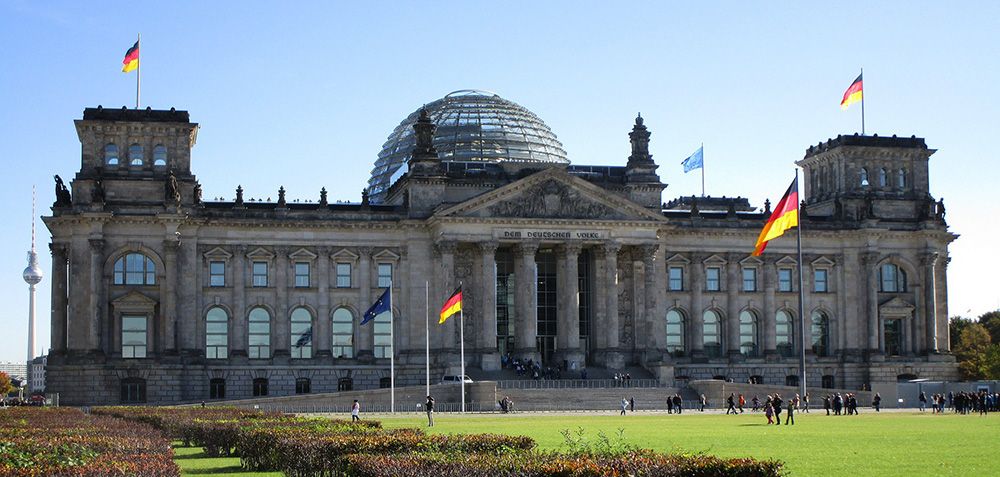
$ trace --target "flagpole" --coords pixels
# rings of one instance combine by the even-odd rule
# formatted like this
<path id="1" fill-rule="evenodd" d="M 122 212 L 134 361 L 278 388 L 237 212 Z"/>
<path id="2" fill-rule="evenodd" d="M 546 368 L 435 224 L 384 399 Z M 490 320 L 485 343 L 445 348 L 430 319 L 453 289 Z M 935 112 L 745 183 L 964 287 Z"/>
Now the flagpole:
<path id="1" fill-rule="evenodd" d="M 464 383 L 465 375 L 464 330 L 464 306 L 460 306 L 460 353 L 461 367 L 460 365 L 461 373 L 460 379 L 461 385 L 461 413 L 466 413 L 465 400 L 465 381 Z M 462 287 L 462 282 L 460 282 L 460 290 Z"/>
<path id="2" fill-rule="evenodd" d="M 394 323 L 393 300 L 393 281 L 390 276 L 389 287 L 389 308 L 390 340 L 390 413 L 395 413 L 395 397 L 394 374 L 394 356 L 395 352 L 394 347 Z"/>
<path id="3" fill-rule="evenodd" d="M 705 197 L 705 173 L 704 158 L 703 143 L 701 144 L 702 162 L 701 166 L 702 174 L 701 172 L 702 186 L 702 197 Z"/>
<path id="4" fill-rule="evenodd" d="M 865 134 L 865 116 L 864 101 L 865 95 L 863 91 L 863 68 L 861 68 L 862 87 L 861 106 L 862 128 L 862 136 L 866 135 Z"/>
<path id="5" fill-rule="evenodd" d="M 141 33 L 137 35 L 137 45 L 139 46 L 139 50 L 137 54 L 137 73 L 136 77 L 137 79 L 136 102 L 136 109 L 139 109 L 140 105 L 140 101 L 141 67 L 141 54 L 142 48 L 140 43 L 141 39 Z"/>
<path id="6" fill-rule="evenodd" d="M 426 395 L 430 397 L 430 377 L 429 366 L 430 362 L 429 343 L 429 281 L 425 281 L 425 362 L 426 384 Z"/>
<path id="7" fill-rule="evenodd" d="M 806 347 L 806 334 L 804 324 L 804 300 L 803 257 L 801 241 L 801 235 L 803 224 L 802 211 L 800 206 L 801 202 L 797 200 L 797 245 L 799 285 L 799 301 L 798 306 L 800 337 L 799 367 L 800 387 L 801 397 L 804 399 L 806 392 L 805 349 Z M 795 172 L 796 195 L 798 198 L 798 168 Z"/>

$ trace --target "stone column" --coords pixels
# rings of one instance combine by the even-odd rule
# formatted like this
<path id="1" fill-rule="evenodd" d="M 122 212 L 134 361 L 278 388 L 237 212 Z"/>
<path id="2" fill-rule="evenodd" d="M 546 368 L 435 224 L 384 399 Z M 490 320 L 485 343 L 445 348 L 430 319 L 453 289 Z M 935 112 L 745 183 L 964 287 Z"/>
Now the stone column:
<path id="1" fill-rule="evenodd" d="M 103 269 L 105 240 L 98 238 L 89 239 L 90 261 L 90 283 L 89 306 L 89 318 L 86 341 L 88 350 L 101 350 L 101 333 L 105 326 L 104 306 L 102 305 L 103 287 Z M 113 352 L 110 348 L 107 352 Z"/>
<path id="2" fill-rule="evenodd" d="M 67 336 L 66 332 L 67 320 L 67 252 L 64 245 L 50 244 L 50 252 L 52 256 L 51 291 L 51 332 L 50 353 L 57 354 L 65 351 Z"/>
<path id="3" fill-rule="evenodd" d="M 192 235 L 183 238 L 180 244 L 179 267 L 177 284 L 178 334 L 178 349 L 193 353 L 199 350 L 198 342 L 203 339 L 203 335 L 198 333 L 198 322 L 205 318 L 201 316 L 200 295 L 198 290 L 204 282 L 198 266 L 197 248 L 196 237 Z M 239 317 L 234 315 L 230 320 L 230 331 Z M 229 347 L 230 352 L 233 347 Z"/>
<path id="4" fill-rule="evenodd" d="M 233 281 L 233 317 L 232 336 L 228 339 L 231 347 L 230 356 L 247 358 L 248 336 L 247 328 L 248 320 L 248 312 L 245 299 L 247 270 L 246 261 L 247 247 L 239 244 L 235 249 L 231 273 Z"/>
<path id="5" fill-rule="evenodd" d="M 765 258 L 762 281 L 764 289 L 763 306 L 763 316 L 761 320 L 762 331 L 762 346 L 764 357 L 777 357 L 776 342 L 776 323 L 775 319 L 776 311 L 775 301 L 776 285 L 776 268 L 774 258 Z"/>
<path id="6" fill-rule="evenodd" d="M 703 314 L 704 310 L 703 299 L 703 292 L 706 286 L 704 256 L 703 254 L 693 253 L 691 256 L 691 307 L 685 328 L 686 333 L 689 337 L 688 342 L 688 353 L 692 356 L 700 358 L 704 356 L 703 347 Z"/>
<path id="7" fill-rule="evenodd" d="M 636 343 L 644 342 L 648 348 L 663 348 L 662 344 L 657 346 L 663 339 L 665 331 L 665 326 L 656 326 L 662 322 L 657 299 L 658 293 L 656 283 L 657 274 L 659 270 L 657 266 L 656 255 L 659 248 L 659 244 L 646 244 L 640 246 L 644 271 L 644 291 L 645 299 L 644 326 L 636 329 Z M 640 333 L 646 336 L 640 340 Z"/>
<path id="8" fill-rule="evenodd" d="M 621 244 L 614 242 L 608 242 L 603 245 L 605 260 L 605 273 L 606 315 L 605 327 L 602 331 L 607 335 L 607 344 L 605 362 L 605 366 L 611 368 L 620 368 L 624 366 L 624 359 L 620 352 L 621 345 L 619 329 L 620 325 L 618 292 L 619 288 L 618 277 L 618 259 L 617 255 L 621 248 Z"/>
<path id="9" fill-rule="evenodd" d="M 496 268 L 495 253 L 499 245 L 496 241 L 479 242 L 480 259 L 481 299 L 479 300 L 481 304 L 478 342 L 476 347 L 481 349 L 481 369 L 486 370 L 496 370 L 500 368 L 499 353 L 497 347 L 496 289 Z"/>
<path id="10" fill-rule="evenodd" d="M 359 257 L 358 273 L 359 291 L 358 313 L 363 314 L 374 301 L 371 295 L 373 285 L 372 278 L 372 265 L 371 260 L 373 249 L 369 247 L 361 247 L 357 249 Z M 355 326 L 356 340 L 355 354 L 360 359 L 374 359 L 374 342 L 373 323 L 362 326 Z M 359 323 L 363 317 L 359 316 L 357 322 Z"/>
<path id="11" fill-rule="evenodd" d="M 92 273 L 89 246 L 84 239 L 75 239 L 68 247 L 69 261 L 72 265 L 69 269 L 69 273 L 67 298 L 68 302 L 67 313 L 67 349 L 73 353 L 81 353 L 89 349 L 90 326 L 91 316 L 90 306 L 91 302 L 89 294 Z"/>
<path id="12" fill-rule="evenodd" d="M 569 243 L 560 247 L 558 251 L 561 261 L 561 267 L 557 281 L 559 288 L 557 303 L 558 311 L 557 339 L 558 359 L 566 360 L 568 364 L 576 362 L 578 366 L 583 363 L 583 355 L 580 348 L 579 305 L 579 255 L 582 249 L 581 245 Z"/>
<path id="13" fill-rule="evenodd" d="M 884 353 L 883 343 L 881 337 L 882 333 L 878 311 L 878 273 L 876 265 L 878 258 L 878 252 L 864 252 L 861 257 L 862 271 L 865 278 L 863 285 L 865 287 L 866 323 L 868 331 L 868 339 L 866 348 L 870 352 L 875 352 Z"/>
<path id="14" fill-rule="evenodd" d="M 162 307 L 160 311 L 160 318 L 163 324 L 160 328 L 163 332 L 163 338 L 160 342 L 163 347 L 160 351 L 172 354 L 177 352 L 177 336 L 176 332 L 178 319 L 176 293 L 178 287 L 177 258 L 177 253 L 180 243 L 176 238 L 163 240 L 164 256 L 164 279 L 160 287 L 161 293 Z"/>
<path id="15" fill-rule="evenodd" d="M 937 267 L 939 255 L 936 251 L 924 255 L 925 274 L 928 282 L 925 288 L 927 296 L 925 301 L 926 339 L 927 344 L 926 349 L 928 353 L 939 353 L 940 349 L 937 328 Z"/>
<path id="16" fill-rule="evenodd" d="M 950 328 L 948 320 L 947 298 L 948 294 L 947 272 L 947 268 L 951 258 L 944 254 L 937 261 L 935 277 L 936 277 L 934 294 L 935 300 L 935 315 L 937 335 L 937 346 L 939 351 L 951 352 L 950 343 Z"/>
<path id="17" fill-rule="evenodd" d="M 522 243 L 517 248 L 518 260 L 516 274 L 516 288 L 515 295 L 517 314 L 515 328 L 515 354 L 523 359 L 533 359 L 537 361 L 541 358 L 536 344 L 537 330 L 537 266 L 535 260 L 535 255 L 538 250 L 538 243 Z"/>
<path id="18" fill-rule="evenodd" d="M 290 340 L 290 319 L 288 307 L 288 289 L 289 283 L 288 276 L 289 266 L 288 255 L 289 249 L 285 247 L 275 247 L 275 302 L 275 311 L 274 324 L 275 330 L 272 343 L 275 357 L 289 357 L 291 345 Z"/>
<path id="19" fill-rule="evenodd" d="M 314 325 L 313 341 L 316 349 L 315 357 L 331 357 L 332 327 L 330 309 L 330 279 L 332 270 L 330 264 L 331 247 L 319 247 L 315 273 L 317 290 L 317 316 Z"/>
<path id="20" fill-rule="evenodd" d="M 739 356 L 740 352 L 739 313 L 739 293 L 742 289 L 741 272 L 741 267 L 739 260 L 740 254 L 730 253 L 727 258 L 728 263 L 726 268 L 727 284 L 727 302 L 723 342 L 725 349 L 730 357 Z M 758 280 L 761 278 L 758 273 Z M 760 267 L 757 272 L 761 272 Z"/>

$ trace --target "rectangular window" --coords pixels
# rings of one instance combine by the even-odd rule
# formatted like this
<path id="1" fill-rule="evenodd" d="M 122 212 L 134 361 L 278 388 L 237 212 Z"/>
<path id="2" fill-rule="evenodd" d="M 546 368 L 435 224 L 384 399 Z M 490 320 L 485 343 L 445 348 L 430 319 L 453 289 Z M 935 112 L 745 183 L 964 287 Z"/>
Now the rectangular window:
<path id="1" fill-rule="evenodd" d="M 792 270 L 787 268 L 779 268 L 778 271 L 778 292 L 789 292 L 793 291 L 792 278 Z"/>
<path id="2" fill-rule="evenodd" d="M 295 278 L 295 287 L 304 288 L 308 288 L 310 285 L 310 264 L 307 262 L 297 262 L 294 264 Z"/>
<path id="3" fill-rule="evenodd" d="M 708 267 L 706 271 L 706 291 L 721 291 L 721 269 L 718 267 Z"/>
<path id="4" fill-rule="evenodd" d="M 268 287 L 268 262 L 256 262 L 252 262 L 252 287 Z"/>
<path id="5" fill-rule="evenodd" d="M 147 320 L 146 316 L 130 316 L 126 315 L 122 317 L 122 358 L 145 358 L 147 347 Z"/>
<path id="6" fill-rule="evenodd" d="M 210 287 L 225 287 L 225 262 L 221 261 L 213 261 L 209 263 L 210 279 Z"/>
<path id="7" fill-rule="evenodd" d="M 225 399 L 225 380 L 217 378 L 210 380 L 210 399 Z"/>
<path id="8" fill-rule="evenodd" d="M 742 270 L 743 278 L 743 292 L 753 292 L 757 291 L 757 268 L 745 268 Z"/>
<path id="9" fill-rule="evenodd" d="M 392 282 L 392 264 L 380 263 L 378 266 L 378 287 L 382 288 L 386 288 L 390 286 Z"/>
<path id="10" fill-rule="evenodd" d="M 684 271 L 682 267 L 669 267 L 669 291 L 683 291 L 684 287 L 683 286 L 684 282 L 683 277 L 683 271 Z"/>
<path id="11" fill-rule="evenodd" d="M 820 293 L 825 293 L 829 291 L 828 286 L 828 271 L 825 269 L 816 269 L 814 272 L 814 291 Z"/>
<path id="12" fill-rule="evenodd" d="M 336 263 L 336 286 L 339 288 L 351 288 L 351 263 Z"/>

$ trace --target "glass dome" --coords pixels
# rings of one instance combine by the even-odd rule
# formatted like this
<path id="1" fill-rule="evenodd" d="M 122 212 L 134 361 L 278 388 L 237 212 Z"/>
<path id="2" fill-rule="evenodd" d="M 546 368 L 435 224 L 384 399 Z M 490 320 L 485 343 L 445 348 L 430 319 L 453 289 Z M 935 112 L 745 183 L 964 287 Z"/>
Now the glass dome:
<path id="1" fill-rule="evenodd" d="M 433 142 L 441 161 L 472 162 L 524 162 L 569 163 L 562 145 L 546 124 L 536 115 L 522 106 L 502 98 L 494 93 L 476 90 L 459 90 L 424 106 L 432 122 L 437 126 Z M 419 108 L 397 126 L 384 144 L 373 169 L 369 181 L 370 201 L 375 204 L 383 202 L 389 187 L 403 173 L 415 145 L 414 125 L 419 117 Z"/>

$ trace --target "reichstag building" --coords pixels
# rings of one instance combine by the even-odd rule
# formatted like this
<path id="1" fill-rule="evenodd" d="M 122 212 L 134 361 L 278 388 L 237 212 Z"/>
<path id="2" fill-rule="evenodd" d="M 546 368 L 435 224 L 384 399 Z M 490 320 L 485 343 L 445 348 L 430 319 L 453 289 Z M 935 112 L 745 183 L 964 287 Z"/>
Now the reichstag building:
<path id="1" fill-rule="evenodd" d="M 931 195 L 927 163 L 934 151 L 919 137 L 839 136 L 809 147 L 797 164 L 803 169 L 804 344 L 800 338 L 795 240 L 776 240 L 761 257 L 749 256 L 758 233 L 770 214 L 771 203 L 752 205 L 745 198 L 683 197 L 663 201 L 666 185 L 649 150 L 650 134 L 640 116 L 611 135 L 629 139 L 632 153 L 599 166 L 572 165 L 555 134 L 532 111 L 492 93 L 461 90 L 429 103 L 403 120 L 381 148 L 360 203 L 329 203 L 325 189 L 308 202 L 290 201 L 276 185 L 276 202 L 248 199 L 233 183 L 235 200 L 205 200 L 191 160 L 199 128 L 186 111 L 88 108 L 75 123 L 82 149 L 80 169 L 67 184 L 56 176 L 57 200 L 45 222 L 52 234 L 51 352 L 47 366 L 48 392 L 59 392 L 64 404 L 162 403 L 377 388 L 389 383 L 389 355 L 394 348 L 398 386 L 424 383 L 426 309 L 432 317 L 429 336 L 432 376 L 459 373 L 459 319 L 436 325 L 435 312 L 460 283 L 464 289 L 465 363 L 470 369 L 495 374 L 506 356 L 572 369 L 642 367 L 661 380 L 678 386 L 688 379 L 720 378 L 775 384 L 798 385 L 797 353 L 806 347 L 808 386 L 850 388 L 908 378 L 955 379 L 958 372 L 949 351 L 947 292 L 948 246 L 957 236 L 948 231 L 943 204 Z M 361 327 L 360 316 L 392 284 L 395 348 L 387 314 Z"/>

